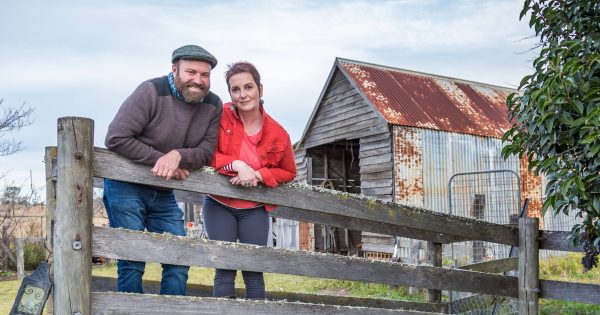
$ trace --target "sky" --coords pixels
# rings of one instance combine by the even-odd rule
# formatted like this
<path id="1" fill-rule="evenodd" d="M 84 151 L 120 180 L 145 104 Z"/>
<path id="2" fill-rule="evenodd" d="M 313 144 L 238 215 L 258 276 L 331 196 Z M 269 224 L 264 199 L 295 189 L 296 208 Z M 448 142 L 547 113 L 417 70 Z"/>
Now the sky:
<path id="1" fill-rule="evenodd" d="M 309 1 L 203 1 L 199 0 L 149 1 L 3 1 L 0 5 L 0 97 L 3 101 L 2 107 L 25 105 L 35 108 L 32 125 L 0 138 L 21 141 L 25 148 L 18 153 L 0 158 L 0 174 L 4 174 L 0 187 L 25 184 L 29 188 L 30 173 L 35 188 L 45 185 L 44 147 L 56 145 L 56 126 L 58 117 L 71 116 L 87 117 L 94 120 L 95 146 L 103 147 L 107 127 L 124 99 L 143 81 L 168 74 L 171 68 L 170 57 L 175 48 L 188 44 L 200 45 L 212 53 L 219 61 L 211 76 L 211 89 L 225 102 L 230 100 L 224 78 L 225 65 L 244 59 L 255 64 L 261 73 L 266 111 L 287 129 L 293 142 L 299 140 L 325 83 L 336 57 L 515 88 L 525 75 L 530 74 L 536 40 L 525 19 L 519 22 L 522 0 L 483 0 Z"/>

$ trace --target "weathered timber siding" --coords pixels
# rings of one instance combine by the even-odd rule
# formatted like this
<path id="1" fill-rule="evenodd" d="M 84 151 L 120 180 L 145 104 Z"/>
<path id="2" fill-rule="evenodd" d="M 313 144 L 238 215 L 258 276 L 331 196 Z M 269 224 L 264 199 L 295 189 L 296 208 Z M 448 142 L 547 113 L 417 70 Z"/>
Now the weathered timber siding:
<path id="1" fill-rule="evenodd" d="M 362 194 L 386 201 L 393 201 L 393 155 L 391 143 L 391 138 L 389 130 L 381 133 L 363 137 L 360 138 L 360 167 L 361 189 Z"/>
<path id="2" fill-rule="evenodd" d="M 302 149 L 301 149 L 294 151 L 295 157 L 295 161 L 297 169 L 297 174 L 295 178 L 295 181 L 301 183 L 307 183 L 307 174 L 309 166 L 308 167 L 308 162 L 306 150 Z"/>
<path id="3" fill-rule="evenodd" d="M 379 134 L 388 130 L 387 123 L 375 112 L 373 108 L 343 74 L 339 70 L 335 70 L 334 74 L 327 90 L 323 96 L 316 112 L 312 118 L 311 124 L 304 137 L 302 145 L 302 149 L 306 149 L 320 145 L 346 139 L 357 139 L 369 135 Z"/>

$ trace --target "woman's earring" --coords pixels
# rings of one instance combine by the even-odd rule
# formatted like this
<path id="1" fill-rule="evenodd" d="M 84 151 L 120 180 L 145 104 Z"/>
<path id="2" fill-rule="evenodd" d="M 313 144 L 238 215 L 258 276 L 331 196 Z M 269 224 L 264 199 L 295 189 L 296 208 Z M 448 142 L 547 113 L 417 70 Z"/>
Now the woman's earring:
<path id="1" fill-rule="evenodd" d="M 264 103 L 263 99 L 260 99 L 259 101 L 259 105 L 263 105 Z"/>

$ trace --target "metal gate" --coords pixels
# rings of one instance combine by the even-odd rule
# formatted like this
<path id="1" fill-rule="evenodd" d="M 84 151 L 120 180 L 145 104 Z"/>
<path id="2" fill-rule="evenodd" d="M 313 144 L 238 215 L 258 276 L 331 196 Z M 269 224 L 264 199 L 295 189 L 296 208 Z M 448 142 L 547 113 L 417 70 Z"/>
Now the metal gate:
<path id="1" fill-rule="evenodd" d="M 454 174 L 450 179 L 448 185 L 448 196 L 449 214 L 481 220 L 499 224 L 509 224 L 511 215 L 519 215 L 521 208 L 520 180 L 518 174 L 511 170 L 489 170 L 491 171 L 470 172 Z M 474 295 L 469 293 L 455 292 L 450 292 L 451 308 L 450 312 L 456 314 L 517 314 L 517 307 L 515 299 L 497 296 L 481 295 Z M 480 241 L 468 241 L 450 244 L 450 255 L 455 267 L 486 261 L 510 257 L 511 246 Z"/>

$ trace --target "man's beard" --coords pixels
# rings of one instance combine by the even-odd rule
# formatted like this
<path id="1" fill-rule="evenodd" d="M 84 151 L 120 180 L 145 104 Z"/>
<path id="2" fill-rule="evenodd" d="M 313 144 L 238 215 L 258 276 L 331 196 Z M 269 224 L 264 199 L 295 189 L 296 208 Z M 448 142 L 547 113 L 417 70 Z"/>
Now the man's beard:
<path id="1" fill-rule="evenodd" d="M 185 102 L 190 103 L 198 103 L 207 95 L 209 90 L 209 86 L 202 85 L 198 85 L 192 82 L 186 83 L 181 81 L 178 73 L 174 77 L 174 84 L 176 89 L 182 96 Z M 189 87 L 196 87 L 200 89 L 200 91 L 191 91 Z"/>

